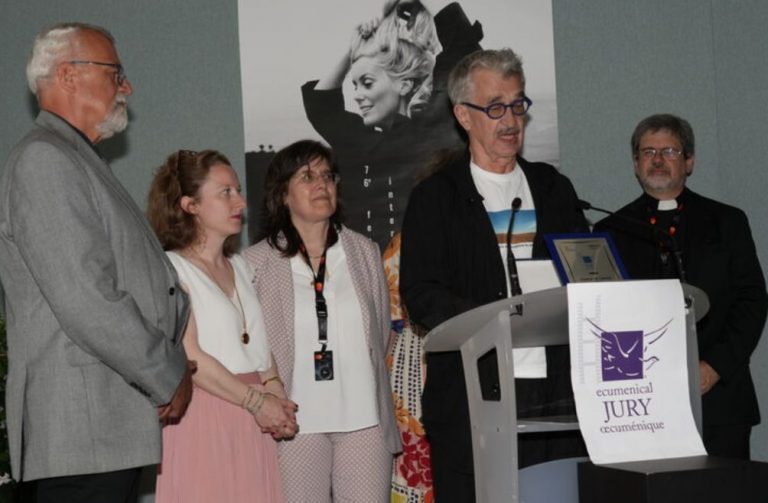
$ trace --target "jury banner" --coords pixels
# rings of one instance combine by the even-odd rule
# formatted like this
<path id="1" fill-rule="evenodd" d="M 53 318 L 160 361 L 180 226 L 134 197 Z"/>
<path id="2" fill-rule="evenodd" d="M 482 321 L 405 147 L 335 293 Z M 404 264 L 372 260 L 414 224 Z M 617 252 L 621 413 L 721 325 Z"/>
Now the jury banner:
<path id="1" fill-rule="evenodd" d="M 579 423 L 592 462 L 600 464 L 701 455 L 706 454 L 694 422 L 689 399 L 686 353 L 685 315 L 682 289 L 678 280 L 659 280 L 603 283 L 572 283 L 568 285 L 569 328 L 573 386 Z"/>

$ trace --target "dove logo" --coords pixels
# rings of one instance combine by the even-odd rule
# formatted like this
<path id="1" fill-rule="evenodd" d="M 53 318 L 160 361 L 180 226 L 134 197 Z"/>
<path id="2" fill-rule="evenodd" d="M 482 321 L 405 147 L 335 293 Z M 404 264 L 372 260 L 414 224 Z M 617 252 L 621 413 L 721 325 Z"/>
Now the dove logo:
<path id="1" fill-rule="evenodd" d="M 603 382 L 612 381 L 644 379 L 644 374 L 660 360 L 658 356 L 651 354 L 652 346 L 665 334 L 672 319 L 659 328 L 649 332 L 645 332 L 641 330 L 621 331 L 609 331 L 600 327 L 590 319 L 586 320 L 591 326 L 590 331 L 602 341 L 600 346 L 602 378 Z"/>

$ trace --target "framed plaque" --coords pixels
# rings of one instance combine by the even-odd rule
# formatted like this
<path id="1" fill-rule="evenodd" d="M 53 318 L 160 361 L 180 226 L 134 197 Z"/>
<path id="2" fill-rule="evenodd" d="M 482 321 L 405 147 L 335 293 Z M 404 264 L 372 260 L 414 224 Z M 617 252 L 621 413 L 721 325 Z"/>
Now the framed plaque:
<path id="1" fill-rule="evenodd" d="M 592 233 L 546 234 L 544 238 L 554 264 L 563 284 L 575 282 L 615 281 L 629 278 L 619 256 L 614 242 L 609 233 L 605 232 Z"/>

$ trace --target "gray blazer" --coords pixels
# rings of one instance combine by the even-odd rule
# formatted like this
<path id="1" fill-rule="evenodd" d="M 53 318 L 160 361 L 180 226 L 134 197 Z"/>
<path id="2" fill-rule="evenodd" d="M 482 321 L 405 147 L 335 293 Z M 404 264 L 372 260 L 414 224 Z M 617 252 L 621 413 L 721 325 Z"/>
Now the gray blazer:
<path id="1" fill-rule="evenodd" d="M 378 248 L 371 240 L 347 228 L 343 228 L 338 235 L 347 259 L 349 270 L 360 305 L 365 332 L 376 380 L 379 423 L 388 449 L 394 454 L 402 450 L 400 435 L 395 421 L 393 400 L 385 360 L 386 344 L 390 331 L 390 313 L 388 289 Z M 290 259 L 282 256 L 264 240 L 244 250 L 243 255 L 255 271 L 254 285 L 261 303 L 269 342 L 281 377 L 289 394 L 292 386 L 294 359 L 294 293 Z"/>
<path id="2" fill-rule="evenodd" d="M 156 406 L 169 402 L 185 370 L 186 355 L 178 342 L 188 316 L 188 300 L 179 287 L 177 276 L 142 213 L 103 160 L 77 132 L 57 116 L 43 111 L 37 118 L 36 126 L 12 151 L 0 181 L 0 277 L 5 290 L 9 359 L 6 404 L 13 477 L 23 480 L 110 471 L 159 463 L 161 440 Z"/>

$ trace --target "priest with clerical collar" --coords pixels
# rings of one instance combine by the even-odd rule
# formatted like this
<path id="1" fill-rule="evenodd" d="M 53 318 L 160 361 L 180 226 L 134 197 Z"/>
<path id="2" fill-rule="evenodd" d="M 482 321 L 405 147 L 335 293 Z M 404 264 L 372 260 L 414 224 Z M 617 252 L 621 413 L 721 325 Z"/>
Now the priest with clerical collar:
<path id="1" fill-rule="evenodd" d="M 657 114 L 640 121 L 631 138 L 634 171 L 644 193 L 612 216 L 597 223 L 595 231 L 610 231 L 631 279 L 678 278 L 701 289 L 709 296 L 711 309 L 697 325 L 704 429 L 703 440 L 709 455 L 750 459 L 750 429 L 760 422 L 759 409 L 748 363 L 763 331 L 768 305 L 765 282 L 746 215 L 742 210 L 699 195 L 686 187 L 686 179 L 694 172 L 695 144 L 693 131 L 687 120 L 668 114 Z"/>

